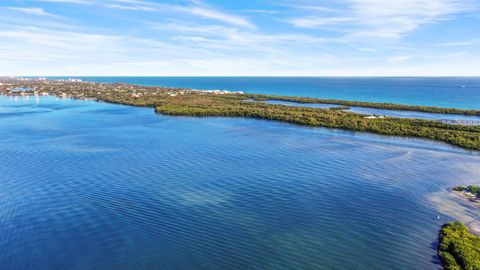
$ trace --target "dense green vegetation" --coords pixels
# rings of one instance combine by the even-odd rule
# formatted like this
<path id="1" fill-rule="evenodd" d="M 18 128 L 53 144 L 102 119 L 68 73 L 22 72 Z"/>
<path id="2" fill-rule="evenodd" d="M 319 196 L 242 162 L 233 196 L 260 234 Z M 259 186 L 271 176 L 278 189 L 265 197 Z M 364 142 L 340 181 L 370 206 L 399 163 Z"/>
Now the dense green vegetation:
<path id="1" fill-rule="evenodd" d="M 300 97 L 279 96 L 265 95 L 260 95 L 252 94 L 247 96 L 251 99 L 261 101 L 271 100 L 288 101 L 302 103 L 309 103 L 332 104 L 347 106 L 365 107 L 369 108 L 393 110 L 414 111 L 434 113 L 447 114 L 472 115 L 480 116 L 480 110 L 469 110 L 450 108 L 445 108 L 429 106 L 417 106 L 400 104 L 368 102 L 327 99 Z"/>
<path id="2" fill-rule="evenodd" d="M 145 96 L 137 98 L 126 97 L 121 95 L 101 93 L 94 96 L 99 100 L 128 105 L 154 107 L 156 112 L 167 115 L 190 116 L 206 117 L 211 116 L 240 117 L 274 120 L 304 125 L 325 127 L 377 133 L 385 135 L 417 137 L 440 141 L 472 150 L 480 150 L 480 126 L 449 125 L 434 121 L 415 119 L 407 119 L 387 117 L 383 119 L 368 119 L 363 115 L 337 110 L 268 104 L 264 102 L 245 102 L 245 96 L 238 94 L 225 95 L 207 94 L 188 94 L 171 97 L 159 97 Z"/>
<path id="3" fill-rule="evenodd" d="M 453 188 L 453 190 L 458 191 L 468 192 L 474 195 L 478 198 L 480 198 L 480 187 L 475 185 L 470 185 L 468 186 L 457 186 Z"/>
<path id="4" fill-rule="evenodd" d="M 255 118 L 275 120 L 305 125 L 344 129 L 371 132 L 388 135 L 418 137 L 441 141 L 460 146 L 469 149 L 480 150 L 480 127 L 476 126 L 449 125 L 433 121 L 395 118 L 387 117 L 383 119 L 368 119 L 363 115 L 343 111 L 324 109 L 277 105 L 267 104 L 263 102 L 243 102 L 243 97 L 227 96 L 195 95 L 185 95 L 162 101 L 156 106 L 156 112 L 171 115 L 210 116 L 230 116 Z"/>
<path id="5" fill-rule="evenodd" d="M 297 102 L 330 103 L 338 104 L 342 106 L 359 106 L 384 109 L 411 110 L 430 112 L 474 114 L 480 114 L 479 111 L 403 105 L 318 99 L 314 98 L 280 97 L 273 96 L 236 93 L 212 93 L 204 91 L 193 91 L 189 89 L 180 89 L 119 84 L 78 83 L 50 81 L 44 82 L 28 82 L 23 81 L 18 86 L 34 88 L 39 93 L 47 93 L 51 95 L 74 98 L 90 99 L 133 106 L 154 107 L 157 113 L 169 115 L 194 116 L 204 117 L 208 116 L 241 117 L 274 120 L 303 125 L 342 129 L 374 133 L 393 136 L 403 136 L 424 138 L 443 142 L 473 150 L 480 150 L 480 126 L 449 125 L 436 121 L 387 117 L 383 118 L 369 119 L 363 115 L 345 111 L 337 108 L 327 109 L 280 105 L 263 102 L 245 102 L 249 99 L 263 101 L 272 99 Z"/>
<path id="6" fill-rule="evenodd" d="M 439 256 L 441 257 L 445 270 L 480 270 L 480 237 L 470 234 L 466 226 L 459 222 L 452 222 L 454 223 L 445 224 L 441 230 L 439 236 L 440 240 L 439 251 Z"/>

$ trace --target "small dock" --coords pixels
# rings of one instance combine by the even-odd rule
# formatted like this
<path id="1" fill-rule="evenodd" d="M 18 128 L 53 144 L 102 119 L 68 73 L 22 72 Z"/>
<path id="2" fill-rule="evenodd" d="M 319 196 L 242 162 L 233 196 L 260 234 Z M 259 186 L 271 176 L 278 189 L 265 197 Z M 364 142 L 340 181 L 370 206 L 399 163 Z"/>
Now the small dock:
<path id="1" fill-rule="evenodd" d="M 446 124 L 452 124 L 469 125 L 480 125 L 480 120 L 460 120 L 444 119 L 440 119 L 439 122 Z"/>

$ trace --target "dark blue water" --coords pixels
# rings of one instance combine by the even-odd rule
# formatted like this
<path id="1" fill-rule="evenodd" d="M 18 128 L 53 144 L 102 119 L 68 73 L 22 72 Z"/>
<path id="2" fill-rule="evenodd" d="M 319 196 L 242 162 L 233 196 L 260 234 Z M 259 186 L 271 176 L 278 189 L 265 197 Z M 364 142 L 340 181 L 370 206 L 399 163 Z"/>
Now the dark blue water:
<path id="1" fill-rule="evenodd" d="M 280 95 L 313 97 L 374 102 L 386 102 L 403 104 L 433 106 L 472 109 L 480 109 L 480 77 L 434 78 L 414 78 L 410 77 L 402 78 L 338 78 L 298 77 L 78 77 L 84 80 L 110 83 L 119 82 L 155 86 L 183 87 L 197 89 L 217 89 Z M 64 77 L 50 77 L 54 78 L 66 78 Z"/>
<path id="2" fill-rule="evenodd" d="M 149 109 L 49 97 L 22 99 L 0 98 L 0 264 L 2 270 L 43 269 L 87 270 L 110 269 L 439 269 L 435 246 L 437 233 L 442 223 L 452 219 L 446 187 L 480 181 L 480 156 L 448 145 L 422 140 L 395 138 L 320 128 L 309 128 L 269 121 L 242 119 L 170 117 L 156 115 Z"/>

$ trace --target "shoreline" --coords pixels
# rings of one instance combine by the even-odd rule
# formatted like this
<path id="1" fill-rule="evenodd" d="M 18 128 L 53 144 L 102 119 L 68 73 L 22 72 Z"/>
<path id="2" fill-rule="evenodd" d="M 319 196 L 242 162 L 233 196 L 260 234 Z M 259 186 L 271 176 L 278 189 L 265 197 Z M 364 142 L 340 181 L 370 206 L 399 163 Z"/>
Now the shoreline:
<path id="1" fill-rule="evenodd" d="M 433 193 L 429 199 L 435 206 L 439 212 L 454 219 L 448 222 L 443 222 L 438 234 L 438 240 L 437 253 L 442 263 L 444 269 L 460 269 L 459 262 L 461 261 L 460 265 L 467 264 L 476 264 L 474 257 L 478 258 L 480 250 L 480 248 L 472 249 L 480 239 L 480 221 L 479 219 L 480 201 L 472 198 L 462 191 L 456 191 L 451 188 Z"/>
<path id="2" fill-rule="evenodd" d="M 260 94 L 246 94 L 247 96 L 251 96 L 253 100 L 260 101 L 273 100 L 294 102 L 308 104 L 327 104 L 351 107 L 359 107 L 377 109 L 391 110 L 406 111 L 419 112 L 443 114 L 476 116 L 480 116 L 480 110 L 468 109 L 449 108 L 433 106 L 410 105 L 393 103 L 373 102 L 356 101 L 333 99 L 327 99 L 308 97 L 286 96 L 280 96 Z"/>
<path id="3" fill-rule="evenodd" d="M 472 198 L 465 194 L 464 192 L 451 190 L 452 193 L 456 195 L 457 199 L 461 200 L 463 202 L 467 202 L 470 207 L 477 208 L 474 210 L 476 210 L 480 211 L 480 199 L 476 198 Z M 472 219 L 467 222 L 464 222 L 465 226 L 469 229 L 470 233 L 476 236 L 480 236 L 480 220 L 472 218 Z"/>
<path id="4" fill-rule="evenodd" d="M 313 98 L 285 97 L 225 91 L 202 91 L 180 88 L 150 87 L 119 83 L 115 84 L 83 82 L 75 79 L 57 81 L 8 78 L 0 78 L 0 93 L 9 96 L 56 96 L 60 98 L 86 99 L 133 106 L 154 108 L 156 113 L 167 115 L 202 117 L 238 117 L 264 119 L 308 126 L 330 128 L 373 133 L 381 135 L 429 139 L 460 147 L 467 150 L 480 151 L 480 126 L 456 125 L 447 124 L 436 121 L 410 118 L 386 117 L 369 117 L 363 114 L 327 108 L 296 107 L 277 104 L 268 104 L 264 102 L 243 102 L 249 99 L 258 101 L 273 100 L 284 100 L 307 103 L 338 103 L 332 100 L 325 100 Z M 396 104 L 341 101 L 345 104 L 375 108 L 432 112 L 451 113 L 473 115 L 480 114 L 478 110 L 463 110 L 447 108 L 414 106 Z"/>
<path id="5" fill-rule="evenodd" d="M 452 192 L 465 200 L 469 201 L 471 204 L 480 208 L 480 198 L 476 198 L 469 195 L 465 192 L 463 191 L 459 191 L 451 190 L 451 192 Z"/>
<path id="6" fill-rule="evenodd" d="M 255 101 L 266 101 L 270 100 L 277 101 L 283 101 L 310 104 L 316 104 L 335 105 L 349 107 L 359 107 L 375 109 L 420 112 L 442 114 L 476 116 L 480 116 L 480 109 L 463 109 L 451 107 L 446 107 L 422 105 L 411 105 L 398 103 L 384 102 L 375 102 L 354 100 L 350 100 L 297 96 L 290 96 L 266 94 L 252 93 L 241 91 L 214 89 L 199 89 L 178 87 L 158 86 L 142 85 L 126 83 L 108 83 L 83 81 L 79 79 L 69 78 L 54 80 L 43 78 L 5 77 L 0 77 L 0 93 L 5 91 L 7 87 L 2 87 L 1 83 L 7 81 L 3 86 L 10 86 L 16 88 L 32 88 L 32 86 L 17 86 L 20 85 L 57 83 L 74 84 L 83 84 L 103 86 L 126 86 L 132 89 L 147 90 L 167 90 L 175 92 L 179 91 L 210 94 L 241 95 L 248 99 Z M 175 96 L 175 94 L 169 93 L 170 95 Z"/>
<path id="7" fill-rule="evenodd" d="M 470 269 L 479 269 L 480 263 L 480 237 L 471 233 L 467 226 L 460 222 L 452 222 L 443 225 L 439 233 L 438 238 L 440 243 L 438 247 L 437 252 L 442 262 L 443 267 L 447 270 Z"/>

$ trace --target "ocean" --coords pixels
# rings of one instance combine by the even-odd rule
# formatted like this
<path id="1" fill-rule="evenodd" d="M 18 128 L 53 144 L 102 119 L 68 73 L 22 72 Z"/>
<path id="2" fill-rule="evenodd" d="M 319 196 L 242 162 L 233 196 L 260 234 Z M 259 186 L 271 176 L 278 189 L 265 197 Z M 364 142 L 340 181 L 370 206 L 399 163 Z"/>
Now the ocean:
<path id="1" fill-rule="evenodd" d="M 376 102 L 385 102 L 414 105 L 448 107 L 466 109 L 480 109 L 480 77 L 429 78 L 425 77 L 396 77 L 374 78 L 360 77 L 356 78 L 302 77 L 76 77 L 87 81 L 111 83 L 119 82 L 151 86 L 159 86 L 178 87 L 208 90 L 216 89 L 288 96 L 298 96 Z M 71 77 L 48 77 L 59 79 Z"/>

